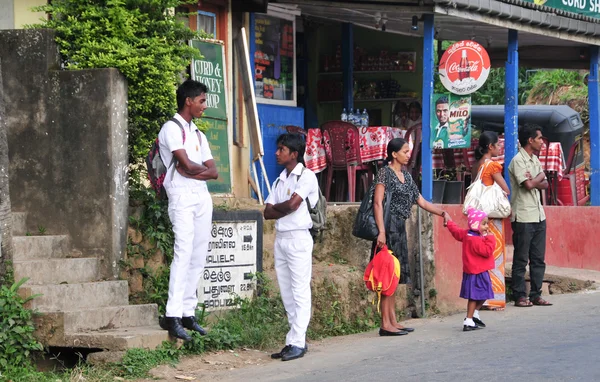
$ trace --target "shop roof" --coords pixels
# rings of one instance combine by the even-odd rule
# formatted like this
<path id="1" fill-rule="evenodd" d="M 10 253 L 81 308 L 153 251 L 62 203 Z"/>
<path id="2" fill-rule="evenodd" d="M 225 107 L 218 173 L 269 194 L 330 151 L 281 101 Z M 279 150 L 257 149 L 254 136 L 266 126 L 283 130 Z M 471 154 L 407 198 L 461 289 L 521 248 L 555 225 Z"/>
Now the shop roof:
<path id="1" fill-rule="evenodd" d="M 288 0 L 271 0 L 271 4 L 295 7 L 304 15 L 322 19 L 340 22 L 348 22 L 367 28 L 376 29 L 377 20 L 386 19 L 386 32 L 422 37 L 422 22 L 419 23 L 419 30 L 411 31 L 412 17 L 428 13 L 435 13 L 436 38 L 446 40 L 474 39 L 489 48 L 507 47 L 507 28 L 520 30 L 519 46 L 577 46 L 600 45 L 600 21 L 586 17 L 570 14 L 580 19 L 567 17 L 568 13 L 537 6 L 518 0 L 508 0 L 504 2 L 492 0 L 444 0 L 419 6 L 416 1 L 413 6 L 406 2 L 382 1 L 363 2 L 349 1 Z"/>

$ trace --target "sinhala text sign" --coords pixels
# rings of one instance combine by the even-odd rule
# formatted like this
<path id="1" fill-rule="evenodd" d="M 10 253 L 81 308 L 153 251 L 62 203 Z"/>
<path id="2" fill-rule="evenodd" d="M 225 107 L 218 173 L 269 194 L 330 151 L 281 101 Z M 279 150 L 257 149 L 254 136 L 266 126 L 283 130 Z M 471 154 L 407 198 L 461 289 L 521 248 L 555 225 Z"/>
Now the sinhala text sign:
<path id="1" fill-rule="evenodd" d="M 198 286 L 199 303 L 203 303 L 208 311 L 212 311 L 235 308 L 235 297 L 252 299 L 256 288 L 256 282 L 255 273 L 262 271 L 262 246 L 263 226 L 262 215 L 257 211 L 247 211 L 225 212 L 218 211 L 213 214 L 213 222 L 210 233 L 209 248 L 205 269 Z"/>
<path id="2" fill-rule="evenodd" d="M 464 40 L 452 44 L 444 53 L 440 61 L 439 70 L 440 78 L 441 82 L 446 89 L 452 93 L 460 95 L 464 95 L 473 93 L 483 86 L 489 74 L 490 68 L 490 60 L 487 52 L 479 43 L 469 40 Z"/>

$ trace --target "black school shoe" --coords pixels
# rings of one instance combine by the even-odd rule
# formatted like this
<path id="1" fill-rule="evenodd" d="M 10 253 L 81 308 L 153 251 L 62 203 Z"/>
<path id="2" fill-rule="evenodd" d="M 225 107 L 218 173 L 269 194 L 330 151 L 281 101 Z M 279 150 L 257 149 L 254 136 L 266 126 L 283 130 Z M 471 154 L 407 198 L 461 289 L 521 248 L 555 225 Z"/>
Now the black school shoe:
<path id="1" fill-rule="evenodd" d="M 203 336 L 207 334 L 207 331 L 199 325 L 195 316 L 191 316 L 187 317 L 183 317 L 182 320 L 182 324 L 184 328 L 198 332 L 199 334 Z"/>
<path id="2" fill-rule="evenodd" d="M 463 330 L 464 332 L 478 330 L 483 328 L 477 325 L 473 326 L 464 325 L 463 328 Z"/>
<path id="3" fill-rule="evenodd" d="M 160 327 L 164 330 L 168 330 L 169 334 L 174 337 L 181 339 L 185 341 L 191 341 L 191 337 L 184 328 L 182 324 L 181 318 L 175 317 L 162 317 L 159 321 Z"/>
<path id="4" fill-rule="evenodd" d="M 296 359 L 303 357 L 307 350 L 307 348 L 302 348 L 295 346 L 291 345 L 290 349 L 281 356 L 282 361 L 288 361 Z"/>
<path id="5" fill-rule="evenodd" d="M 281 359 L 285 353 L 291 349 L 292 345 L 287 345 L 279 352 L 271 354 L 271 358 L 274 359 Z"/>
<path id="6" fill-rule="evenodd" d="M 484 328 L 487 326 L 478 318 L 473 317 L 473 320 L 476 325 L 482 328 Z"/>

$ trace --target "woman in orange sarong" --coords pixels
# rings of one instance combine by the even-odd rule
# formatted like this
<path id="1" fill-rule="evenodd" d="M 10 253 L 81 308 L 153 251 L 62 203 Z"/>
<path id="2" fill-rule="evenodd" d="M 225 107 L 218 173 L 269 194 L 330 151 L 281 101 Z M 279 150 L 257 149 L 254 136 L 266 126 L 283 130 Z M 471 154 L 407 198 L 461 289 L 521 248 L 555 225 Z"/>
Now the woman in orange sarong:
<path id="1" fill-rule="evenodd" d="M 481 175 L 481 179 L 484 185 L 490 186 L 496 183 L 509 195 L 510 191 L 505 180 L 502 175 L 502 165 L 491 160 L 500 154 L 500 148 L 498 144 L 499 139 L 496 132 L 486 131 L 481 134 L 479 140 L 479 144 L 475 150 L 475 163 L 472 169 L 472 179 L 475 179 L 483 165 L 483 170 Z M 489 219 L 489 228 L 496 240 L 496 248 L 494 252 L 495 265 L 495 269 L 489 271 L 495 298 L 487 300 L 484 306 L 492 310 L 503 310 L 506 305 L 505 261 L 506 263 L 505 242 L 505 237 L 502 219 Z"/>

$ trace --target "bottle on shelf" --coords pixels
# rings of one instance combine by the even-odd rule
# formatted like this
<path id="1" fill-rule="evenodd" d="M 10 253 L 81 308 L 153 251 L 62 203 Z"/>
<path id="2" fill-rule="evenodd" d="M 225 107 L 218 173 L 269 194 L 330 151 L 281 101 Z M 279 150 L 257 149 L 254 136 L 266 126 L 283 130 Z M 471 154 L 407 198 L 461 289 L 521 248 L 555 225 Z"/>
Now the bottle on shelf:
<path id="1" fill-rule="evenodd" d="M 363 108 L 363 112 L 361 116 L 361 123 L 362 127 L 368 127 L 369 125 L 369 116 L 365 108 L 364 110 Z"/>
<path id="2" fill-rule="evenodd" d="M 350 110 L 348 114 L 347 121 L 348 122 L 354 124 L 355 124 L 355 115 L 352 108 L 350 108 Z"/>
<path id="3" fill-rule="evenodd" d="M 347 108 L 343 108 L 343 110 L 341 114 L 341 121 L 347 122 L 348 120 L 348 115 L 346 109 Z"/>

